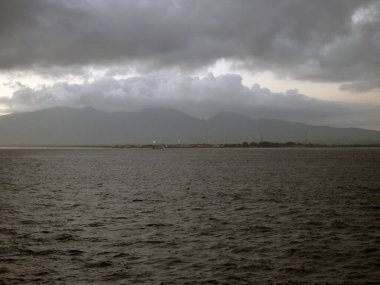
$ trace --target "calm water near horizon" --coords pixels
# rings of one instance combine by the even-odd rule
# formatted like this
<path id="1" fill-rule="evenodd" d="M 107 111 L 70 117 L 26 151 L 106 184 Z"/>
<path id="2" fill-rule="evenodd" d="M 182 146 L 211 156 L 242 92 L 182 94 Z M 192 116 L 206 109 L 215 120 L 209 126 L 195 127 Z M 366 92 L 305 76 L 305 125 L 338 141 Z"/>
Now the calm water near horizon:
<path id="1" fill-rule="evenodd" d="M 162 150 L 140 149 L 0 149 L 0 284 L 380 284 L 380 148 L 334 148 L 330 149 L 166 149 Z"/>

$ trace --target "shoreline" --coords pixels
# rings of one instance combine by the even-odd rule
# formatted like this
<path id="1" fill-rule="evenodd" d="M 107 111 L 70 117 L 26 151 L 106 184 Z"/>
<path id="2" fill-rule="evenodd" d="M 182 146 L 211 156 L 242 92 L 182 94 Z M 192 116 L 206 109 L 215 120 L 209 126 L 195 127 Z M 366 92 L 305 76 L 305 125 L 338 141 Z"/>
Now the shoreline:
<path id="1" fill-rule="evenodd" d="M 307 144 L 290 142 L 284 143 L 265 142 L 257 143 L 248 143 L 244 142 L 242 143 L 235 143 L 213 144 L 204 143 L 194 144 L 125 144 L 95 145 L 23 145 L 6 145 L 0 146 L 0 149 L 158 149 L 219 149 L 251 149 L 280 148 L 284 149 L 315 148 L 380 148 L 380 144 L 313 144 L 311 143 Z"/>

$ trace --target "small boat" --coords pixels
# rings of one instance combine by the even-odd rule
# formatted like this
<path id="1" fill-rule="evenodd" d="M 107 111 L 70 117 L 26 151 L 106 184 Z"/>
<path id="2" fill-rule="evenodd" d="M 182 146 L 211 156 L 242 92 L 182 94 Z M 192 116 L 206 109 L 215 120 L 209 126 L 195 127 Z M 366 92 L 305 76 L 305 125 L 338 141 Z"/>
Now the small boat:
<path id="1" fill-rule="evenodd" d="M 152 145 L 152 149 L 163 149 L 165 146 L 162 144 L 156 144 L 156 140 L 153 140 Z"/>

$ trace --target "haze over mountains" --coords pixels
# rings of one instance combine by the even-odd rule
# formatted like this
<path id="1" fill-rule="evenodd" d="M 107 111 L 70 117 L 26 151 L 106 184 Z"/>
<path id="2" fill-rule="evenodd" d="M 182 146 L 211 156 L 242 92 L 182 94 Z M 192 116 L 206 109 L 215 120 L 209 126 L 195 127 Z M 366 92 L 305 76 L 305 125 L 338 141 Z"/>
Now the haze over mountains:
<path id="1" fill-rule="evenodd" d="M 264 118 L 256 119 L 233 113 L 221 113 L 207 120 L 192 117 L 175 109 L 155 108 L 146 109 L 138 112 L 104 112 L 88 107 L 80 109 L 65 107 L 56 107 L 28 113 L 16 113 L 0 117 L 0 145 L 4 146 L 21 145 L 90 145 L 151 143 L 155 140 L 159 143 L 177 143 L 180 139 L 181 143 L 233 143 L 246 141 L 250 142 L 254 141 L 289 142 L 287 141 L 332 144 L 365 144 L 380 143 L 380 132 L 356 128 L 336 128 L 324 126 L 313 126 L 305 124 Z"/>

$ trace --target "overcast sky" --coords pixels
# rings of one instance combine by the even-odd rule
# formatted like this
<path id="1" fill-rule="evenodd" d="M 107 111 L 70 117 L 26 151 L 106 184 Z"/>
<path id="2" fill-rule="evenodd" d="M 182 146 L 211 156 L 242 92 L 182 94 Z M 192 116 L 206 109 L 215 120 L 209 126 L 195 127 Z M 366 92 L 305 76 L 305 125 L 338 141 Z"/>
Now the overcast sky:
<path id="1" fill-rule="evenodd" d="M 153 106 L 173 107 L 200 117 L 209 117 L 221 111 L 239 112 L 254 117 L 272 117 L 289 120 L 338 126 L 356 126 L 380 129 L 380 1 L 361 0 L 172 0 L 0 0 L 0 114 L 35 110 L 53 106 L 66 106 L 81 107 L 89 105 L 102 110 L 136 110 Z"/>

